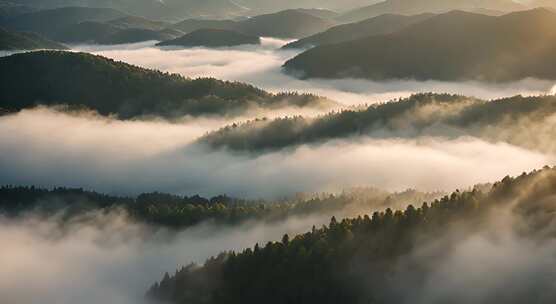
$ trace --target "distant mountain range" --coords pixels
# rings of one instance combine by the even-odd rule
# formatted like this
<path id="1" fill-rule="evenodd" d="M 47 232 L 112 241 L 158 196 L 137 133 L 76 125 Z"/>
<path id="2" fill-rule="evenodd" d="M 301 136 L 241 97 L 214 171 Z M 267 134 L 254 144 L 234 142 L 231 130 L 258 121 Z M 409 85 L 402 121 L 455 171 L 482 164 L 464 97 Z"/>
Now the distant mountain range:
<path id="1" fill-rule="evenodd" d="M 390 14 L 385 14 L 380 16 L 374 17 L 360 22 L 338 25 L 328 30 L 290 43 L 283 47 L 284 49 L 293 48 L 308 48 L 324 44 L 333 44 L 367 37 L 377 35 L 389 34 L 400 30 L 408 26 L 425 20 L 435 15 L 432 14 L 423 14 L 410 16 Z"/>
<path id="2" fill-rule="evenodd" d="M 308 107 L 326 109 L 334 107 L 336 103 L 328 99 L 306 94 L 272 94 L 243 83 L 221 81 L 214 79 L 191 79 L 176 75 L 141 68 L 102 57 L 84 53 L 53 51 L 40 51 L 17 54 L 0 58 L 0 107 L 11 112 L 40 105 L 67 105 L 78 108 L 83 107 L 95 110 L 104 115 L 114 114 L 123 119 L 145 116 L 159 116 L 167 118 L 177 118 L 185 115 L 198 116 L 205 115 L 236 116 L 257 108 L 270 109 L 278 109 L 282 107 Z"/>
<path id="3" fill-rule="evenodd" d="M 10 3 L 10 6 L 23 6 L 35 9 L 48 9 L 73 6 L 100 8 L 112 8 L 132 15 L 136 15 L 148 18 L 175 22 L 186 18 L 227 19 L 245 16 L 255 16 L 260 14 L 271 13 L 287 9 L 302 8 L 312 10 L 317 17 L 333 16 L 329 10 L 342 11 L 370 4 L 377 1 L 369 0 L 283 0 L 279 1 L 271 0 L 168 0 L 161 1 L 155 0 L 9 0 L 2 2 Z M 329 9 L 327 13 L 323 10 L 315 10 L 315 8 Z"/>
<path id="4" fill-rule="evenodd" d="M 173 46 L 196 47 L 218 47 L 235 46 L 247 44 L 260 44 L 260 38 L 256 36 L 252 36 L 233 31 L 214 29 L 200 29 L 184 35 L 184 36 L 174 39 L 158 43 L 157 46 Z"/>
<path id="5" fill-rule="evenodd" d="M 60 8 L 35 11 L 20 14 L 4 20 L 0 19 L 0 26 L 15 31 L 35 32 L 52 40 L 68 43 L 89 43 L 106 44 L 129 43 L 150 40 L 167 41 L 200 29 L 214 29 L 233 31 L 250 36 L 266 36 L 286 38 L 300 38 L 323 31 L 335 25 L 335 22 L 325 18 L 318 17 L 318 15 L 330 15 L 334 12 L 315 9 L 288 10 L 270 14 L 261 15 L 246 19 L 236 20 L 187 19 L 175 24 L 130 15 L 114 9 L 79 7 L 64 7 Z"/>
<path id="6" fill-rule="evenodd" d="M 410 15 L 426 13 L 442 13 L 454 10 L 459 10 L 474 11 L 478 9 L 483 9 L 506 12 L 526 9 L 527 7 L 512 0 L 387 0 L 369 6 L 357 8 L 338 17 L 338 20 L 344 22 L 355 22 L 378 16 L 384 14 L 399 14 Z"/>
<path id="7" fill-rule="evenodd" d="M 52 41 L 33 33 L 25 32 L 18 32 L 10 31 L 0 28 L 0 50 L 24 50 L 47 49 L 57 49 L 62 50 L 67 49 L 67 47 L 59 43 Z"/>
<path id="8" fill-rule="evenodd" d="M 2 24 L 7 28 L 22 31 L 36 32 L 49 38 L 54 39 L 59 32 L 65 30 L 70 26 L 86 21 L 105 22 L 116 19 L 122 18 L 128 16 L 124 13 L 113 9 L 97 8 L 67 7 L 63 8 L 48 10 L 44 10 L 23 14 L 8 20 Z"/>
<path id="9" fill-rule="evenodd" d="M 187 32 L 208 28 L 213 29 L 219 29 L 237 31 L 249 35 L 262 37 L 262 36 L 286 38 L 300 38 L 315 34 L 326 30 L 335 25 L 334 21 L 318 17 L 306 10 L 287 10 L 274 13 L 261 15 L 246 19 L 237 21 L 231 20 L 211 20 L 189 19 L 176 24 L 173 27 L 182 31 Z"/>
<path id="10" fill-rule="evenodd" d="M 556 80 L 556 13 L 546 9 L 533 10 L 517 12 L 497 17 L 458 11 L 438 15 L 391 34 L 375 36 L 331 45 L 322 45 L 307 51 L 286 62 L 285 71 L 303 78 L 334 78 L 353 77 L 377 80 L 403 79 L 459 81 L 464 80 L 477 80 L 491 82 L 500 82 L 518 80 L 530 77 Z"/>

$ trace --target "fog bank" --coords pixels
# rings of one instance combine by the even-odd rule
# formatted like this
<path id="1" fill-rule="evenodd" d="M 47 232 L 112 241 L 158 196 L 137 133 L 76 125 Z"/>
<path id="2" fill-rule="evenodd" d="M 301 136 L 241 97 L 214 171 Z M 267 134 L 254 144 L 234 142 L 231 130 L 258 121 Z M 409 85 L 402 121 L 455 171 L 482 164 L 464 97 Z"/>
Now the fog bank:
<path id="1" fill-rule="evenodd" d="M 296 234 L 310 229 L 311 225 L 326 223 L 325 217 L 293 218 L 275 224 L 248 223 L 238 227 L 217 227 L 208 223 L 199 225 L 174 235 L 164 231 L 153 232 L 151 228 L 130 222 L 124 215 L 115 213 L 107 216 L 99 216 L 93 221 L 83 224 L 72 224 L 65 233 L 59 231 L 54 220 L 46 221 L 31 217 L 21 221 L 12 221 L 0 217 L 0 242 L 5 245 L 0 252 L 0 292 L 3 303 L 34 304 L 38 303 L 51 304 L 95 304 L 100 303 L 123 304 L 144 304 L 144 295 L 148 287 L 166 272 L 172 273 L 177 267 L 193 262 L 202 263 L 207 258 L 220 252 L 252 246 L 256 242 L 264 243 L 271 240 L 280 239 L 284 233 Z"/>
<path id="2" fill-rule="evenodd" d="M 356 79 L 326 80 L 299 80 L 280 72 L 284 62 L 298 54 L 301 50 L 279 50 L 279 47 L 288 42 L 270 38 L 263 38 L 262 46 L 244 46 L 212 49 L 204 48 L 193 48 L 185 49 L 173 47 L 158 48 L 154 46 L 155 42 L 110 46 L 92 46 L 88 45 L 74 46 L 75 50 L 89 52 L 144 67 L 181 74 L 187 77 L 213 77 L 226 80 L 235 80 L 249 83 L 273 92 L 294 91 L 312 93 L 328 97 L 346 105 L 382 102 L 423 92 L 453 93 L 490 99 L 519 95 L 536 95 L 549 93 L 555 84 L 549 81 L 530 79 L 504 84 L 489 84 L 477 82 L 460 82 L 456 83 L 433 81 L 420 81 L 402 80 L 386 82 L 378 82 Z"/>
<path id="3" fill-rule="evenodd" d="M 211 196 L 222 194 L 248 198 L 275 198 L 302 192 L 338 191 L 355 186 L 374 186 L 387 190 L 402 190 L 413 188 L 425 191 L 451 190 L 497 180 L 508 174 L 517 174 L 554 163 L 555 156 L 527 150 L 503 143 L 492 143 L 469 137 L 449 140 L 441 137 L 419 137 L 412 139 L 350 139 L 334 141 L 319 145 L 303 145 L 294 149 L 257 155 L 231 153 L 224 150 L 208 150 L 191 142 L 214 126 L 213 122 L 191 120 L 181 124 L 172 124 L 161 121 L 133 121 L 125 122 L 96 116 L 90 113 L 68 114 L 45 108 L 40 108 L 0 117 L 0 184 L 82 187 L 113 194 L 132 194 L 153 191 Z"/>

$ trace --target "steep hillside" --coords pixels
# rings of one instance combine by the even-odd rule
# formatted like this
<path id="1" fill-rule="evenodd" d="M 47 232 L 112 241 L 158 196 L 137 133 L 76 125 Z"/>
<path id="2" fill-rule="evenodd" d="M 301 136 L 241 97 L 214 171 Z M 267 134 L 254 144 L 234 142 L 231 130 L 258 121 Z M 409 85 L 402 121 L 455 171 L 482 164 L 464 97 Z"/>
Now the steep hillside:
<path id="1" fill-rule="evenodd" d="M 498 17 L 455 11 L 433 17 L 393 34 L 377 36 L 331 45 L 323 45 L 307 51 L 288 61 L 285 65 L 285 70 L 302 78 L 334 78 L 353 77 L 377 80 L 402 79 L 458 81 L 467 80 L 475 80 L 491 82 L 502 82 L 518 80 L 526 78 L 556 79 L 556 29 L 556 13 L 545 9 L 533 10 L 514 13 Z"/>
<path id="2" fill-rule="evenodd" d="M 20 32 L 16 32 L 10 31 L 0 28 L 0 50 L 24 50 L 47 49 L 57 49 L 61 50 L 66 49 L 66 46 L 42 37 L 36 34 L 32 33 Z"/>
<path id="3" fill-rule="evenodd" d="M 69 26 L 87 21 L 103 22 L 119 18 L 125 17 L 126 14 L 113 9 L 74 7 L 65 7 L 56 9 L 38 11 L 25 14 L 19 16 L 6 22 L 5 26 L 11 29 L 22 31 L 27 31 L 39 33 L 51 39 L 56 39 L 56 35 L 59 31 L 64 30 Z"/>
<path id="4" fill-rule="evenodd" d="M 102 57 L 84 53 L 45 51 L 25 53 L 0 58 L 0 107 L 9 110 L 18 110 L 40 105 L 67 104 L 73 106 L 93 109 L 104 115 L 115 114 L 124 119 L 146 115 L 172 118 L 187 115 L 197 116 L 202 115 L 217 115 L 230 116 L 239 115 L 254 107 L 269 108 L 278 108 L 284 106 L 319 106 L 326 107 L 335 104 L 329 100 L 310 95 L 284 94 L 271 94 L 246 84 L 220 81 L 215 79 L 190 79 L 179 76 L 141 68 Z"/>
<path id="5" fill-rule="evenodd" d="M 326 30 L 336 24 L 332 20 L 317 17 L 309 13 L 306 13 L 300 10 L 286 10 L 275 13 L 260 15 L 238 21 L 228 20 L 196 20 L 198 19 L 185 20 L 174 25 L 174 28 L 178 29 L 187 33 L 201 29 L 216 29 L 237 31 L 249 35 L 261 37 L 300 38 L 315 34 Z"/>
<path id="6" fill-rule="evenodd" d="M 292 48 L 309 48 L 325 44 L 331 44 L 349 41 L 377 35 L 381 35 L 393 33 L 434 16 L 433 14 L 425 14 L 410 16 L 386 14 L 380 16 L 368 19 L 360 22 L 347 24 L 336 26 L 326 31 L 295 41 L 284 46 L 285 49 Z"/>
<path id="7" fill-rule="evenodd" d="M 343 220 L 331 219 L 330 224 L 296 236 L 284 235 L 282 239 L 264 244 L 258 244 L 239 252 L 229 251 L 208 259 L 202 267 L 192 264 L 179 269 L 171 277 L 167 272 L 160 282 L 153 285 L 147 293 L 148 297 L 166 303 L 332 303 L 407 303 L 417 299 L 425 299 L 417 303 L 506 303 L 517 304 L 531 301 L 542 304 L 555 302 L 556 296 L 553 292 L 553 270 L 544 271 L 542 265 L 554 263 L 556 192 L 556 169 L 547 167 L 542 170 L 512 178 L 507 176 L 486 193 L 476 190 L 454 193 L 441 199 L 395 211 L 390 209 Z M 532 284 L 523 284 L 523 273 L 528 273 L 527 278 L 534 280 Z M 529 250 L 539 250 L 543 254 L 530 256 Z M 491 273 L 497 269 L 505 269 L 502 273 Z M 480 287 L 481 293 L 470 292 Z M 512 286 L 511 292 L 503 287 Z M 531 248 L 522 251 L 516 248 Z"/>

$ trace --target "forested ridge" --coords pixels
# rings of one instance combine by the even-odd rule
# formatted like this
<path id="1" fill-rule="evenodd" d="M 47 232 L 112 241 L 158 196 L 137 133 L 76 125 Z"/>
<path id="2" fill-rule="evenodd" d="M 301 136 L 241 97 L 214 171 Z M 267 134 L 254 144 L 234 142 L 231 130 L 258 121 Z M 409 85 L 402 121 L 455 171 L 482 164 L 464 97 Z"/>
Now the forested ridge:
<path id="1" fill-rule="evenodd" d="M 556 73 L 553 68 L 556 64 L 556 13 L 547 9 L 540 8 L 528 11 L 516 12 L 497 17 L 458 11 L 453 11 L 435 16 L 391 34 L 374 36 L 330 45 L 321 45 L 307 51 L 286 62 L 284 66 L 285 71 L 301 78 L 364 78 L 379 81 L 403 79 L 455 81 L 472 80 L 497 83 L 515 81 L 529 78 L 556 79 Z"/>
<path id="2" fill-rule="evenodd" d="M 301 38 L 321 32 L 335 25 L 334 21 L 325 18 L 321 18 L 305 12 L 301 10 L 290 9 L 272 13 L 254 16 L 243 20 L 215 20 L 193 19 L 187 19 L 173 25 L 172 27 L 188 33 L 201 29 L 215 29 L 236 31 L 248 35 L 260 37 L 299 38 Z"/>
<path id="3" fill-rule="evenodd" d="M 46 49 L 55 49 L 64 50 L 68 48 L 63 45 L 53 41 L 49 40 L 38 35 L 33 33 L 25 32 L 19 32 L 9 31 L 4 29 L 0 27 L 0 50 L 23 50 Z"/>
<path id="4" fill-rule="evenodd" d="M 250 200 L 234 198 L 224 195 L 207 198 L 198 195 L 182 196 L 159 192 L 143 193 L 135 197 L 108 195 L 79 188 L 65 188 L 61 187 L 49 189 L 35 187 L 3 186 L 0 190 L 0 214 L 9 218 L 18 218 L 32 215 L 45 218 L 60 217 L 65 222 L 78 219 L 94 212 L 108 213 L 113 212 L 122 212 L 139 223 L 174 229 L 183 229 L 205 221 L 210 221 L 217 224 L 232 225 L 250 221 L 273 221 L 284 220 L 291 216 L 301 216 L 329 214 L 353 214 L 363 210 L 395 208 L 414 202 L 438 197 L 440 193 L 425 193 L 414 190 L 393 193 L 373 188 L 362 188 L 354 189 L 337 194 L 301 194 L 293 198 L 272 201 L 266 200 Z"/>
<path id="5" fill-rule="evenodd" d="M 412 138 L 418 136 L 438 136 L 452 138 L 464 136 L 474 136 L 488 140 L 502 141 L 524 147 L 546 151 L 556 151 L 556 147 L 553 142 L 545 139 L 556 136 L 553 117 L 556 113 L 556 97 L 547 95 L 534 97 L 517 96 L 489 101 L 458 95 L 425 93 L 385 103 L 372 105 L 364 110 L 345 110 L 314 118 L 305 118 L 301 116 L 278 118 L 274 120 L 258 119 L 222 128 L 203 137 L 199 141 L 213 148 L 225 148 L 238 151 L 258 152 L 285 148 L 297 145 L 323 142 L 328 140 L 358 137 L 385 138 Z"/>
<path id="6" fill-rule="evenodd" d="M 9 110 L 19 110 L 39 105 L 48 105 L 65 104 L 93 109 L 103 115 L 114 114 L 123 119 L 145 116 L 161 116 L 167 118 L 175 118 L 187 115 L 195 116 L 208 115 L 235 116 L 257 107 L 269 109 L 285 106 L 331 107 L 336 104 L 328 99 L 306 94 L 286 93 L 272 94 L 247 84 L 236 82 L 222 81 L 211 78 L 190 79 L 174 74 L 145 69 L 110 59 L 85 53 L 50 51 L 39 51 L 17 54 L 0 58 L 0 107 Z"/>
<path id="7" fill-rule="evenodd" d="M 340 220 L 333 217 L 328 225 L 297 236 L 284 235 L 281 241 L 259 245 L 237 252 L 226 252 L 207 260 L 203 267 L 192 264 L 177 270 L 171 277 L 167 272 L 162 281 L 153 285 L 147 293 L 147 297 L 166 303 L 398 303 L 407 303 L 414 291 L 426 288 L 427 273 L 439 266 L 434 263 L 459 243 L 483 231 L 488 231 L 498 221 L 507 220 L 507 231 L 534 242 L 552 241 L 556 234 L 553 224 L 556 207 L 556 168 L 546 168 L 516 177 L 507 177 L 493 185 L 489 192 L 474 191 L 456 192 L 437 200 L 423 204 L 418 208 L 410 205 L 402 211 L 391 210 Z M 511 291 L 495 291 L 481 296 L 485 303 L 553 303 L 555 295 L 545 290 L 553 283 L 549 279 L 531 284 L 521 284 Z M 437 254 L 422 255 L 428 249 L 435 248 Z M 452 302 L 449 297 L 437 299 L 438 303 Z M 422 252 L 420 256 L 411 257 L 414 252 Z"/>
<path id="8" fill-rule="evenodd" d="M 344 42 L 363 38 L 378 35 L 390 34 L 417 23 L 425 20 L 435 15 L 428 13 L 409 16 L 393 14 L 385 14 L 358 22 L 338 25 L 327 30 L 308 37 L 303 38 L 287 44 L 283 47 L 284 49 L 299 48 L 308 48 L 326 44 L 331 44 Z"/>

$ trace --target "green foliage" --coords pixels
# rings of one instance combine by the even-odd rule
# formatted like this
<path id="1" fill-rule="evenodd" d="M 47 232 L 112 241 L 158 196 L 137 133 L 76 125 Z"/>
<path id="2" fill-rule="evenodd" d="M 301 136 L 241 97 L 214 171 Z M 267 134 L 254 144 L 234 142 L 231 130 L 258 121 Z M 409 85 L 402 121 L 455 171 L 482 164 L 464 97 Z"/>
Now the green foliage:
<path id="1" fill-rule="evenodd" d="M 356 214 L 361 210 L 382 209 L 388 207 L 394 208 L 413 202 L 437 197 L 439 193 L 423 193 L 412 190 L 396 193 L 390 193 L 373 188 L 365 189 L 356 189 L 336 195 L 325 194 L 307 197 L 302 196 L 286 200 L 272 201 L 237 199 L 222 195 L 208 199 L 196 195 L 188 197 L 156 192 L 139 194 L 136 198 L 106 195 L 81 189 L 57 188 L 50 190 L 33 187 L 23 187 L 5 186 L 0 188 L 0 214 L 10 217 L 21 217 L 29 214 L 44 217 L 60 216 L 67 220 L 78 218 L 90 212 L 101 212 L 105 213 L 116 210 L 122 211 L 137 222 L 175 229 L 183 229 L 205 221 L 211 221 L 218 224 L 233 225 L 248 221 L 280 221 L 292 216 L 302 216 L 328 214 Z"/>
<path id="2" fill-rule="evenodd" d="M 413 138 L 417 136 L 441 136 L 446 137 L 475 136 L 489 140 L 498 141 L 502 140 L 520 146 L 536 149 L 552 151 L 556 148 L 545 139 L 556 135 L 556 131 L 546 119 L 556 114 L 556 97 L 552 96 L 526 97 L 518 96 L 491 101 L 487 101 L 456 95 L 430 93 L 414 95 L 406 99 L 370 106 L 364 111 L 348 110 L 333 112 L 315 119 L 305 118 L 299 116 L 280 118 L 274 120 L 258 119 L 239 125 L 225 127 L 202 137 L 199 141 L 214 148 L 227 148 L 233 150 L 259 152 L 266 150 L 279 149 L 302 144 L 323 142 L 328 140 L 361 136 L 367 136 L 375 138 Z M 543 127 L 546 132 L 534 126 L 536 121 L 540 124 L 547 123 Z"/>
<path id="3" fill-rule="evenodd" d="M 275 95 L 243 83 L 222 81 L 210 78 L 189 79 L 178 75 L 145 69 L 102 57 L 84 53 L 45 51 L 39 51 L 0 58 L 0 107 L 9 110 L 19 110 L 37 105 L 47 105 L 64 104 L 89 108 L 97 111 L 103 115 L 115 114 L 124 119 L 142 116 L 161 116 L 167 118 L 175 118 L 187 115 L 195 116 L 208 115 L 234 116 L 242 114 L 252 107 L 271 108 L 279 105 L 304 106 L 309 98 L 316 104 L 321 104 L 320 100 L 329 101 L 315 96 L 290 94 L 286 100 L 282 94 Z"/>
<path id="4" fill-rule="evenodd" d="M 524 237 L 540 240 L 554 219 L 556 184 L 556 168 L 547 168 L 514 178 L 507 177 L 495 184 L 490 192 L 486 193 L 476 190 L 465 192 L 456 192 L 419 208 L 409 205 L 404 211 L 388 209 L 386 211 L 339 221 L 333 217 L 329 225 L 291 238 L 287 235 L 279 242 L 270 242 L 263 247 L 256 245 L 241 252 L 226 252 L 208 260 L 204 266 L 191 265 L 180 269 L 171 277 L 166 275 L 162 282 L 152 286 L 148 293 L 149 298 L 177 303 L 401 303 L 400 287 L 395 278 L 402 277 L 406 283 L 420 286 L 425 265 L 418 264 L 405 268 L 401 263 L 413 250 L 426 249 L 451 231 L 461 231 L 447 240 L 447 248 L 486 225 L 491 215 L 498 215 L 498 211 L 506 210 L 518 218 L 525 228 L 518 232 Z M 522 303 L 525 298 L 514 298 L 512 303 Z M 434 255 L 430 260 L 434 265 Z M 496 297 L 503 298 L 499 292 Z"/>

